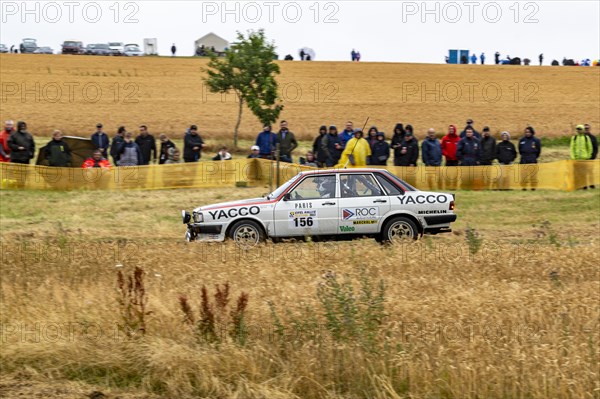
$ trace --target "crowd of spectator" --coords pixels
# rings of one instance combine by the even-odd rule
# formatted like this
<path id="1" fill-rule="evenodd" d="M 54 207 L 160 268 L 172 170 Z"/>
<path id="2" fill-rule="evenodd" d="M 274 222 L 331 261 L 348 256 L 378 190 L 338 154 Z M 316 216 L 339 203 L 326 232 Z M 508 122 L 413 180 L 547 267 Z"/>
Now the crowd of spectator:
<path id="1" fill-rule="evenodd" d="M 300 163 L 313 164 L 318 167 L 345 166 L 349 163 L 355 166 L 378 165 L 385 166 L 392 160 L 394 166 L 417 166 L 420 152 L 422 163 L 426 166 L 466 166 L 489 165 L 496 161 L 503 165 L 511 165 L 520 155 L 519 164 L 536 164 L 541 154 L 542 145 L 540 139 L 536 137 L 534 128 L 530 126 L 526 127 L 517 147 L 510 141 L 511 135 L 508 131 L 501 132 L 501 140 L 497 142 L 492 136 L 489 126 L 484 126 L 481 133 L 475 129 L 473 120 L 469 119 L 460 134 L 455 125 L 450 125 L 446 134 L 439 140 L 434 128 L 428 129 L 426 137 L 420 147 L 412 125 L 396 124 L 390 141 L 386 140 L 385 133 L 374 126 L 369 128 L 365 138 L 361 129 L 355 129 L 352 121 L 346 122 L 344 130 L 340 133 L 335 125 L 319 127 L 319 133 L 305 158 L 300 158 Z M 277 145 L 279 144 L 280 161 L 292 162 L 291 153 L 298 145 L 293 133 L 289 131 L 287 122 L 282 120 L 280 129 L 278 133 L 271 132 L 271 125 L 265 125 L 263 131 L 258 134 L 252 156 L 267 159 L 275 159 Z M 597 138 L 592 134 L 590 124 L 576 126 L 577 134 L 570 140 L 571 158 L 575 160 L 583 160 L 596 159 L 598 151 Z"/>
<path id="2" fill-rule="evenodd" d="M 321 126 L 309 152 L 299 159 L 300 164 L 317 167 L 337 167 L 374 165 L 385 166 L 390 162 L 395 166 L 414 167 L 418 165 L 420 154 L 422 164 L 430 167 L 491 165 L 496 161 L 502 165 L 511 165 L 520 155 L 519 164 L 537 164 L 543 146 L 533 127 L 527 126 L 516 147 L 511 141 L 511 134 L 506 131 L 501 133 L 500 141 L 496 141 L 487 125 L 483 127 L 481 133 L 475 129 L 473 120 L 468 119 L 464 128 L 460 133 L 455 125 L 449 125 L 447 132 L 440 140 L 435 129 L 429 128 L 420 147 L 412 125 L 397 123 L 390 139 L 375 126 L 369 128 L 365 138 L 362 129 L 356 129 L 352 121 L 347 121 L 340 133 L 335 125 Z M 198 162 L 206 145 L 199 133 L 197 125 L 191 125 L 185 132 L 182 151 L 164 134 L 159 135 L 160 148 L 146 125 L 140 125 L 137 137 L 121 125 L 112 141 L 104 131 L 102 123 L 97 123 L 95 132 L 89 136 L 95 152 L 80 165 L 85 168 L 92 167 L 131 166 L 188 162 Z M 299 144 L 287 121 L 282 120 L 278 132 L 272 132 L 272 125 L 266 124 L 258 135 L 248 157 L 293 162 L 292 154 Z M 35 142 L 24 121 L 18 122 L 15 130 L 14 121 L 5 121 L 4 130 L 0 132 L 0 162 L 28 164 L 35 154 Z M 570 140 L 570 157 L 574 160 L 588 160 L 597 158 L 598 142 L 589 124 L 576 126 L 576 133 Z M 63 167 L 72 165 L 71 151 L 61 132 L 57 130 L 52 134 L 52 139 L 43 149 L 43 157 L 49 166 Z M 233 159 L 224 145 L 212 159 L 216 161 Z M 108 159 L 110 155 L 112 163 Z"/>

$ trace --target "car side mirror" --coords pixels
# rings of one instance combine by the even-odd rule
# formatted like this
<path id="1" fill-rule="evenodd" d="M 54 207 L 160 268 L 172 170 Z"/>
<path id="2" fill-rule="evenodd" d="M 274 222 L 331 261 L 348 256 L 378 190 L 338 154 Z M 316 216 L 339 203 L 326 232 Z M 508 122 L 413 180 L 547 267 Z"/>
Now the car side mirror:
<path id="1" fill-rule="evenodd" d="M 286 193 L 285 195 L 284 193 L 283 200 L 284 201 L 289 201 L 291 198 L 291 193 Z"/>

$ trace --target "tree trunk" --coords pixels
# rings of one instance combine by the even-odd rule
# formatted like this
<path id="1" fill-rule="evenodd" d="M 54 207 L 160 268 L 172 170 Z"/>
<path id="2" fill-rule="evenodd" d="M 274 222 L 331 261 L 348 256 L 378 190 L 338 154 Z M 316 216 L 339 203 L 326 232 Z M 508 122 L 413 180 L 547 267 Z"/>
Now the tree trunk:
<path id="1" fill-rule="evenodd" d="M 237 122 L 234 131 L 234 149 L 237 150 L 238 146 L 238 133 L 239 127 L 241 123 L 242 114 L 244 101 L 240 96 L 239 99 L 239 109 Z"/>

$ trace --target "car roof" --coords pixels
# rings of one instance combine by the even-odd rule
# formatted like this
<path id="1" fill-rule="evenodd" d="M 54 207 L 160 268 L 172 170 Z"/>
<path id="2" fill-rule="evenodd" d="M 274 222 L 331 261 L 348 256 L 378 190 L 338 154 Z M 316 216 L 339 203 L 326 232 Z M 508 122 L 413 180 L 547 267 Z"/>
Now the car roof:
<path id="1" fill-rule="evenodd" d="M 386 169 L 372 168 L 352 168 L 350 169 L 322 169 L 305 171 L 301 172 L 302 175 L 319 174 L 329 174 L 350 173 L 370 173 L 377 172 L 390 173 Z"/>

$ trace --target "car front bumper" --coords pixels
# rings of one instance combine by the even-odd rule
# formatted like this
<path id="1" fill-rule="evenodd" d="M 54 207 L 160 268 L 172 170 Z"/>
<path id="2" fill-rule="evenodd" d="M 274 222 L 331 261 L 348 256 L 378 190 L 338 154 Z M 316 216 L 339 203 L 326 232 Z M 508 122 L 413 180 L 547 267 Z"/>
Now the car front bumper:
<path id="1" fill-rule="evenodd" d="M 201 223 L 188 223 L 185 238 L 187 242 L 196 241 L 210 241 L 217 242 L 224 241 L 225 237 L 223 226 L 222 224 L 218 224 L 208 225 Z"/>

